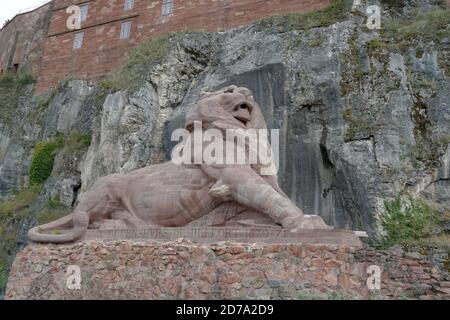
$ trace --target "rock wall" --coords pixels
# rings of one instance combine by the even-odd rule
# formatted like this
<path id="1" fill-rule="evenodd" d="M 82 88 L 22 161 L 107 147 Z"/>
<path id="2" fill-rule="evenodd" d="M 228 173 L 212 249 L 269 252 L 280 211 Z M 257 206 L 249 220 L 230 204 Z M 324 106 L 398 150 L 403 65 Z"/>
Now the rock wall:
<path id="1" fill-rule="evenodd" d="M 301 299 L 396 299 L 400 298 L 441 299 L 450 299 L 450 277 L 447 271 L 441 269 L 442 264 L 433 262 L 416 252 L 404 252 L 400 249 L 394 249 L 388 252 L 379 252 L 369 249 L 334 246 L 299 244 L 243 244 L 232 242 L 225 242 L 209 245 L 195 243 L 181 239 L 175 242 L 166 243 L 121 241 L 117 242 L 100 242 L 96 241 L 67 245 L 30 245 L 17 255 L 10 276 L 5 299 Z M 380 290 L 369 290 L 367 284 L 368 268 L 373 265 L 380 267 Z M 80 289 L 68 289 L 67 283 L 72 271 L 67 273 L 69 266 L 78 266 L 80 271 Z M 443 261 L 449 258 L 444 253 Z"/>
<path id="2" fill-rule="evenodd" d="M 58 85 L 58 83 L 68 77 L 80 79 L 98 80 L 119 67 L 123 56 L 140 43 L 175 32 L 186 30 L 211 31 L 211 32 L 222 31 L 239 26 L 244 25 L 273 14 L 284 14 L 292 12 L 307 12 L 314 11 L 329 4 L 329 0 L 298 0 L 292 1 L 264 0 L 203 1 L 205 0 L 174 1 L 172 14 L 162 15 L 163 1 L 135 0 L 132 10 L 124 11 L 123 1 L 99 0 L 89 1 L 87 19 L 81 23 L 81 29 L 73 30 L 68 29 L 66 22 L 71 14 L 66 13 L 66 8 L 72 4 L 87 4 L 83 2 L 71 0 L 55 0 L 55 5 L 45 47 L 42 66 L 36 87 L 37 92 L 42 92 Z M 121 22 L 129 21 L 131 25 L 130 35 L 128 39 L 121 39 Z M 77 32 L 83 32 L 84 36 L 82 47 L 77 50 L 73 49 L 74 37 Z"/>
<path id="3" fill-rule="evenodd" d="M 4 71 L 10 70 L 29 72 L 37 77 L 41 61 L 51 16 L 52 3 L 48 3 L 32 11 L 17 15 L 4 26 L 0 29 L 0 70 Z"/>

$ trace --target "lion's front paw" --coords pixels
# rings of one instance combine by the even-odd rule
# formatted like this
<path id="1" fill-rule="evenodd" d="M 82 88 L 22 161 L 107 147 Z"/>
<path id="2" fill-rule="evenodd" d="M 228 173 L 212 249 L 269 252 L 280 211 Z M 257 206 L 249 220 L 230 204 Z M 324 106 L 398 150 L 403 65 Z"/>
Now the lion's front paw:
<path id="1" fill-rule="evenodd" d="M 292 224 L 292 228 L 289 231 L 293 233 L 298 232 L 302 230 L 319 229 L 333 229 L 333 228 L 325 224 L 325 223 L 321 217 L 316 215 L 305 215 L 303 216 L 298 218 L 294 220 Z"/>

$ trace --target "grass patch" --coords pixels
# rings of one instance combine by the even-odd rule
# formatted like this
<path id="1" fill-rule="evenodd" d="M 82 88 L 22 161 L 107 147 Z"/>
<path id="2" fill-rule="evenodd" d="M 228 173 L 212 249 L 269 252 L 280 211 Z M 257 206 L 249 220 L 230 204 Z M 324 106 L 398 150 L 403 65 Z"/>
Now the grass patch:
<path id="1" fill-rule="evenodd" d="M 12 117 L 17 114 L 17 110 L 19 105 L 19 98 L 24 95 L 25 90 L 29 85 L 34 83 L 35 81 L 31 75 L 21 73 L 19 74 L 5 73 L 0 76 L 0 120 L 5 123 L 9 123 Z"/>
<path id="2" fill-rule="evenodd" d="M 4 202 L 0 203 L 0 223 L 4 221 L 8 216 L 13 215 L 19 212 L 30 205 L 37 197 L 41 189 L 39 185 L 34 185 L 29 188 L 21 190 L 21 191 L 14 195 L 12 199 Z M 2 234 L 0 231 L 0 235 Z"/>
<path id="3" fill-rule="evenodd" d="M 58 137 L 48 141 L 43 141 L 36 144 L 30 167 L 29 171 L 30 179 L 30 184 L 37 185 L 47 180 L 50 176 L 52 172 L 53 168 L 54 161 L 56 154 L 57 150 L 63 146 L 64 142 L 63 137 Z"/>
<path id="4" fill-rule="evenodd" d="M 438 42 L 448 36 L 450 21 L 450 9 L 446 9 L 444 10 L 436 10 L 407 19 L 397 18 L 386 21 L 382 30 L 383 35 L 393 40 L 393 43 L 406 46 L 417 40 Z"/>
<path id="5" fill-rule="evenodd" d="M 366 46 L 367 46 L 368 52 L 370 56 L 379 55 L 380 51 L 385 50 L 383 49 L 391 50 L 395 50 L 399 48 L 400 47 L 398 43 L 393 44 L 385 42 L 378 38 L 376 38 L 369 41 Z"/>
<path id="6" fill-rule="evenodd" d="M 313 47 L 317 47 L 321 46 L 324 42 L 324 39 L 322 38 L 318 38 L 311 40 L 309 43 L 310 46 Z"/>
<path id="7" fill-rule="evenodd" d="M 382 218 L 381 221 L 385 234 L 378 245 L 379 248 L 384 249 L 396 244 L 404 245 L 409 243 L 418 242 L 429 241 L 435 236 L 435 232 L 440 222 L 439 212 L 424 200 L 409 196 L 407 199 L 398 198 L 391 201 L 384 201 L 385 213 Z"/>
<path id="8" fill-rule="evenodd" d="M 34 96 L 32 101 L 34 106 L 34 108 L 28 113 L 27 118 L 30 121 L 37 121 L 35 120 L 39 118 L 39 116 L 44 115 L 47 109 L 49 108 L 50 104 L 56 96 L 57 94 L 57 90 L 55 89 L 51 89 L 49 90 L 43 94 L 38 96 Z"/>
<path id="9" fill-rule="evenodd" d="M 76 152 L 74 151 L 84 150 L 90 146 L 91 142 L 91 135 L 86 133 L 81 132 L 77 130 L 72 130 L 64 140 L 64 147 L 65 149 L 69 149 L 69 151 Z"/>
<path id="10" fill-rule="evenodd" d="M 91 135 L 87 133 L 81 132 L 77 130 L 71 130 L 69 134 L 64 138 L 64 146 L 58 150 L 58 154 L 55 159 L 52 173 L 56 176 L 65 175 L 79 175 L 78 166 L 80 160 L 81 160 L 88 149 L 91 143 Z"/>
<path id="11" fill-rule="evenodd" d="M 56 220 L 64 216 L 71 211 L 71 208 L 66 206 L 61 203 L 59 197 L 53 197 L 55 198 L 50 198 L 41 210 L 36 215 L 38 225 L 45 224 Z"/>
<path id="12" fill-rule="evenodd" d="M 381 31 L 380 29 L 381 38 L 377 38 L 373 39 L 367 43 L 368 55 L 383 58 L 384 52 L 393 52 L 406 53 L 407 48 L 414 46 L 421 48 L 424 42 L 433 42 L 439 45 L 441 40 L 449 35 L 450 29 L 449 30 L 450 21 L 450 9 L 438 9 L 433 11 L 415 16 L 410 18 L 393 18 L 384 22 Z M 447 75 L 447 63 L 445 58 L 439 61 Z M 421 58 L 420 49 L 416 53 L 417 58 Z"/>
<path id="13" fill-rule="evenodd" d="M 341 95 L 346 96 L 355 89 L 355 84 L 364 83 L 367 79 L 365 78 L 369 75 L 369 71 L 363 70 L 363 65 L 361 59 L 360 51 L 357 44 L 358 33 L 357 29 L 354 29 L 352 34 L 348 40 L 348 50 L 340 54 L 340 59 L 343 63 L 343 68 L 340 79 Z"/>
<path id="14" fill-rule="evenodd" d="M 36 82 L 32 75 L 31 74 L 23 73 L 14 74 L 10 73 L 7 72 L 0 76 L 0 87 L 5 88 L 11 88 L 9 89 L 19 86 L 26 86 L 30 84 L 34 84 Z"/>
<path id="15" fill-rule="evenodd" d="M 450 235 L 445 233 L 443 234 L 435 235 L 428 238 L 416 239 L 411 239 L 403 241 L 403 246 L 404 248 L 413 250 L 417 248 L 425 249 L 432 248 L 445 248 L 450 250 Z"/>
<path id="16" fill-rule="evenodd" d="M 0 203 L 0 297 L 5 289 L 11 263 L 18 249 L 18 232 L 26 220 L 31 217 L 29 209 L 30 205 L 38 198 L 41 190 L 41 186 L 31 186 L 30 188 L 24 189 L 13 196 L 10 200 Z"/>
<path id="17" fill-rule="evenodd" d="M 111 92 L 129 89 L 130 88 L 140 83 L 143 79 L 149 65 L 161 60 L 168 52 L 170 35 L 167 36 L 151 40 L 140 45 L 131 51 L 130 55 L 127 55 L 121 68 L 117 71 L 113 72 L 104 80 L 99 85 L 102 91 L 98 93 L 100 99 L 105 96 L 105 92 Z"/>
<path id="18" fill-rule="evenodd" d="M 304 30 L 306 31 L 313 28 L 322 27 L 326 27 L 338 22 L 345 20 L 347 18 L 352 6 L 352 1 L 348 0 L 332 0 L 330 5 L 320 10 L 304 14 L 296 13 L 290 13 L 292 14 L 274 16 L 261 20 L 256 24 L 263 28 L 275 28 L 281 32 L 286 32 L 294 30 Z"/>

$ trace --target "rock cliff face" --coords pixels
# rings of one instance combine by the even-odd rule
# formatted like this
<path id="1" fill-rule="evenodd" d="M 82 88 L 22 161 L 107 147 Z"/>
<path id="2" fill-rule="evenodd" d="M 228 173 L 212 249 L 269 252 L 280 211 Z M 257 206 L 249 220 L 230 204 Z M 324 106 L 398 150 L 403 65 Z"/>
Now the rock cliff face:
<path id="1" fill-rule="evenodd" d="M 215 34 L 193 33 L 171 35 L 161 59 L 152 60 L 143 58 L 139 71 L 142 76 L 139 81 L 123 90 L 118 90 L 108 80 L 95 87 L 78 80 L 66 81 L 57 89 L 38 97 L 32 95 L 32 86 L 16 89 L 16 95 L 4 105 L 0 119 L 0 199 L 7 200 L 17 191 L 28 187 L 36 142 L 63 139 L 57 148 L 52 173 L 29 206 L 26 222 L 19 223 L 16 241 L 24 242 L 24 230 L 37 223 L 42 206 L 55 203 L 69 211 L 79 198 L 99 177 L 116 172 L 124 172 L 168 160 L 173 144 L 170 138 L 172 130 L 183 126 L 184 115 L 201 91 L 213 90 L 228 84 L 246 86 L 254 92 L 270 128 L 280 129 L 280 182 L 283 189 L 307 214 L 320 214 L 327 223 L 340 228 L 366 230 L 373 236 L 380 232 L 378 219 L 385 212 L 383 201 L 407 193 L 426 196 L 444 212 L 450 208 L 450 143 L 449 9 L 436 11 L 441 4 L 435 1 L 405 1 L 397 7 L 382 7 L 382 30 L 367 30 L 365 14 L 357 10 L 342 17 L 336 15 L 315 28 L 303 24 L 303 17 L 273 18 L 249 26 Z"/>

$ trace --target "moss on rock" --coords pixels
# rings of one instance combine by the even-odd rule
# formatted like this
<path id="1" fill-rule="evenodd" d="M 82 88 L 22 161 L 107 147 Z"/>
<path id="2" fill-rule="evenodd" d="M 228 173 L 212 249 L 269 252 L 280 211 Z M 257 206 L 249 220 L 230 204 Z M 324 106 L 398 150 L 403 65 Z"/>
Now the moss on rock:
<path id="1" fill-rule="evenodd" d="M 145 42 L 132 50 L 130 54 L 126 56 L 122 66 L 119 70 L 113 72 L 104 80 L 98 86 L 102 89 L 98 94 L 98 99 L 105 98 L 106 94 L 105 93 L 129 89 L 130 88 L 140 83 L 144 76 L 148 65 L 160 60 L 166 55 L 169 47 L 169 42 L 170 36 L 171 35 L 155 39 Z"/>
<path id="2" fill-rule="evenodd" d="M 30 167 L 30 184 L 35 185 L 40 184 L 49 178 L 52 172 L 56 151 L 62 147 L 64 140 L 60 137 L 59 137 L 52 140 L 39 142 L 36 144 Z"/>
<path id="3" fill-rule="evenodd" d="M 352 5 L 352 0 L 332 0 L 330 5 L 320 10 L 302 14 L 300 13 L 294 13 L 278 16 L 273 16 L 259 21 L 257 24 L 264 28 L 275 28 L 281 32 L 286 32 L 294 30 L 308 30 L 312 28 L 322 27 L 326 27 L 338 22 L 345 20 L 348 16 Z"/>
<path id="4" fill-rule="evenodd" d="M 424 200 L 419 198 L 409 196 L 406 198 L 397 198 L 393 200 L 386 200 L 384 204 L 385 206 L 385 213 L 380 220 L 385 234 L 379 243 L 379 247 L 384 249 L 396 244 L 407 246 L 414 243 L 416 244 L 433 243 L 432 239 L 437 239 L 435 232 L 439 229 L 440 217 L 438 210 Z"/>

